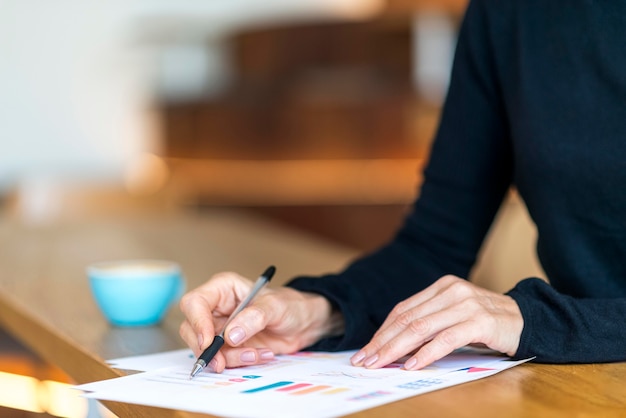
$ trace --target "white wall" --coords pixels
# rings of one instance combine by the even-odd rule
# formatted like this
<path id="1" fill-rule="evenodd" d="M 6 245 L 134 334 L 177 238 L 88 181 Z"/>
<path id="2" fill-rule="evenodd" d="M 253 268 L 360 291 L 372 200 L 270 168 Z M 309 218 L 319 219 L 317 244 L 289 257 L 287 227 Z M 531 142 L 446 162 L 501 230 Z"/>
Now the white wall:
<path id="1" fill-rule="evenodd" d="M 145 129 L 141 117 L 149 94 L 145 63 L 139 50 L 129 42 L 130 16 L 121 2 L 41 1 L 16 1 L 0 1 L 0 185 L 7 187 L 24 177 L 53 175 L 107 176 L 119 170 L 124 159 L 137 150 L 148 146 Z"/>
<path id="2" fill-rule="evenodd" d="M 381 4 L 380 0 L 302 0 L 290 2 L 282 0 L 130 0 L 89 1 L 85 0 L 0 0 L 0 194 L 23 182 L 41 178 L 104 179 L 120 180 L 126 162 L 140 152 L 158 150 L 159 143 L 146 116 L 146 111 L 157 94 L 169 95 L 175 98 L 213 89 L 227 81 L 228 68 L 220 41 L 223 35 L 240 27 L 282 20 L 332 18 L 359 18 L 376 11 Z M 205 49 L 213 40 L 216 49 Z"/>

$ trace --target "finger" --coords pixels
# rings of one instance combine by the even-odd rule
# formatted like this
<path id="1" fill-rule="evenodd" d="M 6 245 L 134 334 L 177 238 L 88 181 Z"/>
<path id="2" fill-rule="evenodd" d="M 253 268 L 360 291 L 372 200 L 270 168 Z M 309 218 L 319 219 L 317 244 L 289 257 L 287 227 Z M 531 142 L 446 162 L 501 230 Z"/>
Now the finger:
<path id="1" fill-rule="evenodd" d="M 212 278 L 204 285 L 183 296 L 179 304 L 180 308 L 196 335 L 201 349 L 206 348 L 210 343 L 217 330 L 215 323 L 220 323 L 222 317 L 227 317 L 235 308 L 240 300 L 246 295 L 251 285 L 250 281 L 234 273 L 219 273 Z"/>
<path id="2" fill-rule="evenodd" d="M 225 366 L 228 368 L 232 368 L 263 364 L 271 361 L 275 359 L 274 353 L 270 349 L 264 348 L 236 347 L 238 348 L 228 348 L 221 350 L 225 358 Z"/>
<path id="3" fill-rule="evenodd" d="M 295 351 L 305 346 L 300 343 L 303 326 L 306 332 L 307 321 L 311 321 L 310 315 L 298 313 L 300 302 L 306 299 L 297 291 L 286 288 L 278 289 L 265 289 L 244 309 L 234 318 L 225 330 L 224 336 L 228 347 L 228 351 L 224 350 L 227 360 L 227 367 L 237 367 L 241 365 L 264 363 L 272 359 L 275 353 L 287 353 Z M 265 347 L 266 351 L 256 351 L 257 357 L 252 359 L 252 353 L 245 353 L 246 348 Z M 234 348 L 243 349 L 243 358 L 232 353 L 241 353 Z"/>
<path id="4" fill-rule="evenodd" d="M 181 336 L 191 348 L 197 347 L 200 351 L 206 348 L 211 342 L 216 333 L 214 327 L 213 306 L 208 305 L 205 298 L 198 293 L 193 292 L 186 295 L 181 299 L 180 308 L 186 318 L 180 329 Z"/>
<path id="5" fill-rule="evenodd" d="M 222 373 L 226 367 L 226 360 L 224 355 L 220 350 L 215 356 L 207 365 L 207 369 L 210 371 L 217 373 Z"/>
<path id="6" fill-rule="evenodd" d="M 394 341 L 402 334 L 406 334 L 403 339 L 410 335 L 414 340 L 411 346 L 406 346 L 407 349 L 414 349 L 431 338 L 435 333 L 458 320 L 459 308 L 455 299 L 441 296 L 448 287 L 446 287 L 433 298 L 425 301 L 420 305 L 397 315 L 393 318 L 390 316 L 384 325 L 374 335 L 371 341 L 352 357 L 352 364 L 358 366 L 365 365 L 371 367 L 375 363 L 381 362 L 389 357 L 398 356 L 388 361 L 393 361 L 411 351 L 394 349 L 398 345 Z M 378 352 L 388 345 L 389 354 L 383 353 L 383 356 Z M 377 359 L 373 357 L 378 354 Z M 453 312 L 448 312 L 451 308 Z"/>
<path id="7" fill-rule="evenodd" d="M 179 333 L 182 338 L 192 350 L 196 359 L 202 354 L 203 350 L 200 346 L 197 336 L 188 321 L 184 321 L 179 328 Z M 211 371 L 221 373 L 224 369 L 226 362 L 223 355 L 218 352 L 214 358 L 206 365 L 207 369 Z"/>
<path id="8" fill-rule="evenodd" d="M 249 306 L 239 313 L 226 328 L 224 334 L 228 344 L 234 347 L 239 346 L 251 338 L 256 334 L 264 330 L 269 322 L 276 316 L 276 309 L 260 301 Z"/>
<path id="9" fill-rule="evenodd" d="M 372 340 L 379 340 L 381 344 L 394 338 L 400 333 L 404 331 L 408 326 L 427 327 L 428 323 L 415 324 L 415 322 L 435 313 L 446 310 L 458 302 L 458 301 L 444 297 L 441 297 L 442 293 L 440 293 L 427 300 L 422 301 L 414 306 L 410 309 L 406 309 L 401 308 L 389 315 L 387 319 L 375 334 Z M 396 313 L 400 311 L 404 311 L 401 313 Z"/>
<path id="10" fill-rule="evenodd" d="M 363 361 L 363 365 L 367 368 L 377 368 L 382 367 L 398 359 L 436 337 L 440 332 L 457 324 L 462 313 L 455 308 L 442 311 L 423 317 L 417 319 L 411 322 L 399 333 L 389 340 L 372 340 L 363 350 L 370 354 Z"/>
<path id="11" fill-rule="evenodd" d="M 419 292 L 407 299 L 397 304 L 387 317 L 375 335 L 388 327 L 401 315 L 425 303 L 434 299 L 457 281 L 461 281 L 465 282 L 464 280 L 452 275 L 446 275 L 439 279 L 434 283 L 425 289 Z M 432 312 L 432 310 L 421 313 L 424 315 Z M 434 305 L 433 309 L 437 309 Z"/>
<path id="12" fill-rule="evenodd" d="M 199 339 L 196 333 L 189 322 L 184 320 L 179 327 L 179 335 L 183 340 L 192 350 L 195 356 L 198 357 L 202 351 L 201 347 L 202 343 Z"/>
<path id="13" fill-rule="evenodd" d="M 467 321 L 455 325 L 442 331 L 434 337 L 431 341 L 424 345 L 410 358 L 405 363 L 404 368 L 407 370 L 417 370 L 425 367 L 449 354 L 456 349 L 472 343 L 477 337 L 477 331 L 474 323 Z"/>

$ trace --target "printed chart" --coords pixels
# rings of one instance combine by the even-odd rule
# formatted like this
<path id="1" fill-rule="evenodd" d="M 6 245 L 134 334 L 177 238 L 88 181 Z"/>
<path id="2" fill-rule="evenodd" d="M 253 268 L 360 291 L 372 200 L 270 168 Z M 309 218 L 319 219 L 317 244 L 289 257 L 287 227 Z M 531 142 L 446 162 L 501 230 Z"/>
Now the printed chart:
<path id="1" fill-rule="evenodd" d="M 523 362 L 515 362 L 487 350 L 460 349 L 420 371 L 405 371 L 399 363 L 375 371 L 352 366 L 349 361 L 354 352 L 326 353 L 305 352 L 279 357 L 266 365 L 224 370 L 221 374 L 202 372 L 193 379 L 189 379 L 191 364 L 187 352 L 162 353 L 165 364 L 181 363 L 175 366 L 153 370 L 146 364 L 159 365 L 158 357 L 152 357 L 150 363 L 141 357 L 115 360 L 129 370 L 140 364 L 147 371 L 124 377 L 78 386 L 87 397 L 199 412 L 228 417 L 316 417 L 336 417 L 416 395 L 489 376 Z"/>

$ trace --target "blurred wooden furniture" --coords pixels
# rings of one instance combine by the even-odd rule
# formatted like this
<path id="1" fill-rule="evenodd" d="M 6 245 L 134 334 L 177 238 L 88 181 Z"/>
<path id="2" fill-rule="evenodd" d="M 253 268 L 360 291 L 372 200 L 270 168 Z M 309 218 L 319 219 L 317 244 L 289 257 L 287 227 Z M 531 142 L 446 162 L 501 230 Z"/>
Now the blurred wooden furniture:
<path id="1" fill-rule="evenodd" d="M 466 0 L 388 0 L 378 14 L 365 20 L 315 20 L 290 24 L 283 22 L 261 24 L 230 36 L 226 43 L 230 52 L 231 81 L 218 92 L 199 100 L 159 104 L 163 117 L 165 156 L 178 159 L 222 159 L 261 160 L 422 158 L 426 156 L 438 120 L 439 108 L 422 101 L 415 90 L 415 15 L 421 13 L 445 15 L 456 22 L 464 11 Z"/>
<path id="2" fill-rule="evenodd" d="M 259 27 L 235 34 L 227 41 L 231 52 L 232 81 L 218 94 L 193 102 L 163 103 L 166 155 L 179 158 L 274 159 L 410 157 L 405 151 L 414 148 L 407 111 L 414 98 L 411 86 L 411 21 L 407 15 L 372 21 L 317 21 L 295 24 L 284 23 Z"/>
<path id="3" fill-rule="evenodd" d="M 453 16 L 461 16 L 464 12 L 467 6 L 469 0 L 386 0 L 386 5 L 384 13 L 389 14 L 396 14 L 419 13 L 429 12 L 444 13 Z"/>
<path id="4" fill-rule="evenodd" d="M 177 334 L 182 315 L 174 308 L 160 326 L 133 329 L 115 328 L 108 325 L 100 314 L 91 296 L 84 273 L 85 265 L 95 260 L 127 258 L 163 258 L 177 260 L 183 268 L 190 288 L 200 284 L 216 271 L 235 270 L 252 277 L 269 262 L 276 263 L 278 270 L 275 286 L 299 273 L 319 273 L 337 270 L 357 253 L 353 251 L 285 228 L 242 210 L 213 209 L 202 214 L 177 214 L 67 220 L 53 225 L 29 227 L 13 219 L 0 218 L 0 237 L 3 247 L 0 257 L 0 325 L 46 360 L 61 367 L 78 383 L 123 376 L 123 371 L 111 369 L 104 359 L 182 348 L 183 344 Z M 626 411 L 626 392 L 622 389 L 626 378 L 626 363 L 564 366 L 526 364 L 482 380 L 419 396 L 355 414 L 360 417 L 397 416 L 450 417 L 555 417 L 588 416 L 619 417 Z M 194 417 L 198 414 L 126 404 L 106 402 L 107 406 L 120 417 Z"/>
<path id="5" fill-rule="evenodd" d="M 370 249 L 387 239 L 416 193 L 420 174 L 438 118 L 438 108 L 417 101 L 411 79 L 411 19 L 409 13 L 400 13 L 364 22 L 322 22 L 261 28 L 235 34 L 229 42 L 233 52 L 234 81 L 220 94 L 203 101 L 161 104 L 165 145 L 164 154 L 170 165 L 172 175 L 170 185 L 198 205 L 221 205 L 261 207 L 264 214 L 325 234 L 330 229 L 338 232 L 329 237 L 361 249 Z M 316 214 L 321 210 L 335 213 L 331 218 L 347 220 L 341 208 L 347 208 L 374 224 L 387 226 L 362 237 L 348 229 L 332 227 Z"/>

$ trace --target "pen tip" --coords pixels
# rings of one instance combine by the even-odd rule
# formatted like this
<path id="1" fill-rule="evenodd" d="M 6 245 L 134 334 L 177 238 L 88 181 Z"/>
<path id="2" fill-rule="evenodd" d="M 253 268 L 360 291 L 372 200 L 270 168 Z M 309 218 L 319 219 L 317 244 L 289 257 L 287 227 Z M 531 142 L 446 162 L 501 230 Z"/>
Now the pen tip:
<path id="1" fill-rule="evenodd" d="M 196 363 L 193 368 L 190 375 L 189 380 L 192 380 L 203 368 L 201 365 Z"/>

